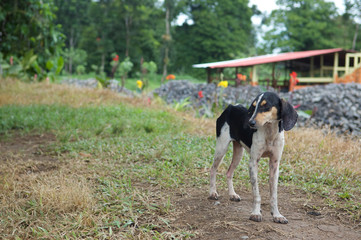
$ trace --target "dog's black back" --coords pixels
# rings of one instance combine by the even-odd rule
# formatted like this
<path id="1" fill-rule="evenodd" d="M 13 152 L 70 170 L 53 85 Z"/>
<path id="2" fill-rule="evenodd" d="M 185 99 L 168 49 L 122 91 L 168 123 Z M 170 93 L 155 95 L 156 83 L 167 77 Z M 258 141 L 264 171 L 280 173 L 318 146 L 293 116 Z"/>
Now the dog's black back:
<path id="1" fill-rule="evenodd" d="M 221 134 L 221 130 L 225 123 L 229 124 L 231 138 L 238 142 L 242 142 L 249 148 L 251 149 L 253 133 L 257 130 L 251 129 L 248 123 L 249 119 L 248 110 L 244 107 L 240 105 L 235 106 L 229 105 L 220 116 L 217 120 L 216 125 L 216 133 L 218 138 Z"/>

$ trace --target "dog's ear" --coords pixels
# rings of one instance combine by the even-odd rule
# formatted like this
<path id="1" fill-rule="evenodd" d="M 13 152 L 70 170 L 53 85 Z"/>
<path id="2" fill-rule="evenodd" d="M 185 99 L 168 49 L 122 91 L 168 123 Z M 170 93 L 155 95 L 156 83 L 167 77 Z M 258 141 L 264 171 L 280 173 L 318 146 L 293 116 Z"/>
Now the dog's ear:
<path id="1" fill-rule="evenodd" d="M 298 118 L 298 115 L 292 105 L 283 99 L 281 101 L 281 117 L 283 124 L 283 126 L 284 130 L 288 131 L 292 129 L 296 123 Z"/>

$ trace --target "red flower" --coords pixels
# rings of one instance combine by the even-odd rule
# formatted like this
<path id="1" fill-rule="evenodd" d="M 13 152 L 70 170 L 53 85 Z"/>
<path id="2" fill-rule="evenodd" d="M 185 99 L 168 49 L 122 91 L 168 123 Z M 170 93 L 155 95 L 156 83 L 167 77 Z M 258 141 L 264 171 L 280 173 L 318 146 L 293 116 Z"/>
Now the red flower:
<path id="1" fill-rule="evenodd" d="M 203 94 L 202 90 L 201 92 L 200 90 L 198 93 L 198 96 L 200 99 L 204 97 Z"/>
<path id="2" fill-rule="evenodd" d="M 299 79 L 297 79 L 297 73 L 293 71 L 294 72 L 290 73 L 290 77 L 291 77 L 289 81 L 290 81 L 289 90 L 289 91 L 293 92 L 293 91 L 295 87 L 299 81 Z"/>
<path id="3" fill-rule="evenodd" d="M 96 39 L 97 43 L 98 42 L 101 40 L 98 36 Z"/>
<path id="4" fill-rule="evenodd" d="M 119 56 L 117 54 L 113 59 L 113 61 L 117 62 L 118 60 L 119 62 Z"/>
<path id="5" fill-rule="evenodd" d="M 10 59 L 10 65 L 13 65 L 13 56 L 11 56 Z"/>
<path id="6" fill-rule="evenodd" d="M 297 78 L 297 73 L 293 71 L 294 72 L 290 73 L 290 76 L 294 78 Z"/>
<path id="7" fill-rule="evenodd" d="M 245 76 L 247 75 L 237 74 L 237 77 L 239 80 L 246 81 L 247 77 Z"/>
<path id="8" fill-rule="evenodd" d="M 175 75 L 171 74 L 169 74 L 166 78 L 166 80 L 174 80 L 176 78 Z"/>

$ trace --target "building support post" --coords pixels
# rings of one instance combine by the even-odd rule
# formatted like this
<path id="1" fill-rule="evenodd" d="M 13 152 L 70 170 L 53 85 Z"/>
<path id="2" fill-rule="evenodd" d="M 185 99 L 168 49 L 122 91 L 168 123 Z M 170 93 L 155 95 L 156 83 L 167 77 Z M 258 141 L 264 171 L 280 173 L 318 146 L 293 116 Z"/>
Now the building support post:
<path id="1" fill-rule="evenodd" d="M 324 55 L 321 55 L 320 58 L 320 77 L 323 77 L 324 73 L 324 68 L 323 70 L 324 64 Z"/>
<path id="2" fill-rule="evenodd" d="M 252 76 L 251 85 L 254 86 L 258 85 L 258 80 L 257 71 L 257 67 L 255 64 L 252 68 Z"/>
<path id="3" fill-rule="evenodd" d="M 235 85 L 236 87 L 239 86 L 240 79 L 239 81 L 238 76 L 238 67 L 236 67 L 235 70 Z"/>
<path id="4" fill-rule="evenodd" d="M 335 83 L 336 80 L 337 75 L 338 77 L 338 63 L 339 65 L 338 61 L 339 59 L 339 55 L 336 51 L 336 53 L 334 53 L 334 59 L 333 74 L 333 79 Z"/>
<path id="5" fill-rule="evenodd" d="M 211 68 L 207 67 L 209 68 L 206 68 L 207 74 L 207 80 L 208 84 L 212 82 L 211 73 Z"/>
<path id="6" fill-rule="evenodd" d="M 345 61 L 345 75 L 349 74 L 350 72 L 350 68 L 349 70 L 350 66 L 350 56 L 347 52 L 346 54 Z M 355 65 L 355 60 L 354 62 L 354 67 Z"/>

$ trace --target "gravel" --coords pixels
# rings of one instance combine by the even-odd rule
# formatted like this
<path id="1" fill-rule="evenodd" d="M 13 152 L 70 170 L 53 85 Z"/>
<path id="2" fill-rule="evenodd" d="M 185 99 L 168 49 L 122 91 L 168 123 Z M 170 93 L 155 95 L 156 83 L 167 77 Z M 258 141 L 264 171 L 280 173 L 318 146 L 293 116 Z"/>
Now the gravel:
<path id="1" fill-rule="evenodd" d="M 312 110 L 311 118 L 301 112 L 299 114 L 298 126 L 329 127 L 338 133 L 349 133 L 357 136 L 361 136 L 361 84 L 350 83 L 348 84 L 332 84 L 309 87 L 294 91 L 292 94 L 288 93 L 279 93 L 280 96 L 289 100 L 294 106 L 298 106 L 297 110 L 303 111 Z M 235 104 L 239 103 L 245 106 L 249 106 L 254 98 L 260 93 L 266 91 L 276 91 L 271 88 L 267 89 L 259 86 L 254 87 L 250 86 L 229 87 L 225 88 L 218 87 L 214 84 L 194 84 L 184 80 L 176 80 L 168 82 L 154 91 L 154 94 L 160 96 L 169 104 L 182 101 L 189 97 L 190 107 L 198 109 L 201 115 L 206 113 L 205 109 L 209 109 L 217 102 L 225 107 L 229 104 Z M 199 98 L 198 92 L 202 90 L 203 98 Z"/>

